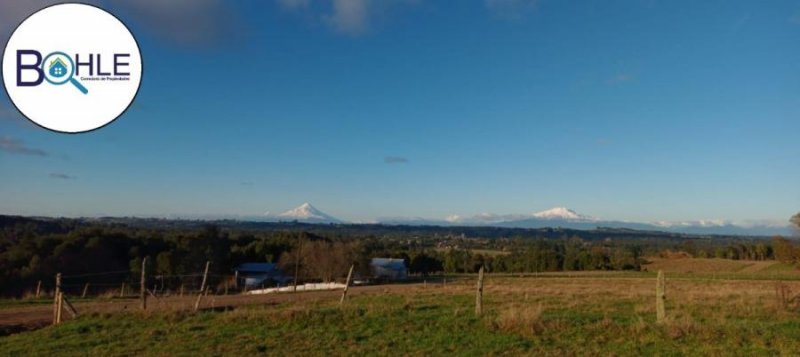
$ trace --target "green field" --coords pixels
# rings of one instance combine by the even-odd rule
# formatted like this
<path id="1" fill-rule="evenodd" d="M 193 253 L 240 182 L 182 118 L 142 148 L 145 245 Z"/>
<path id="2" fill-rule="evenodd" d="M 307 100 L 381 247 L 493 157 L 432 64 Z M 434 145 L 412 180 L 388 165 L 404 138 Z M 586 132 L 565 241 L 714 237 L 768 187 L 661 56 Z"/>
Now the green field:
<path id="1" fill-rule="evenodd" d="M 192 313 L 186 312 L 153 313 L 87 314 L 56 327 L 50 327 L 0 338 L 0 355 L 233 355 L 252 354 L 351 355 L 355 354 L 466 355 L 521 355 L 796 355 L 800 349 L 800 315 L 794 306 L 782 307 L 776 297 L 775 284 L 785 284 L 790 291 L 800 292 L 800 283 L 792 281 L 780 283 L 769 280 L 744 280 L 674 279 L 667 282 L 667 321 L 659 325 L 655 320 L 655 280 L 636 273 L 627 276 L 526 277 L 522 278 L 487 276 L 484 313 L 480 318 L 474 315 L 474 280 L 464 278 L 445 287 L 438 285 L 411 285 L 385 292 L 360 293 L 354 288 L 352 298 L 341 308 L 336 298 L 241 307 L 229 311 Z"/>

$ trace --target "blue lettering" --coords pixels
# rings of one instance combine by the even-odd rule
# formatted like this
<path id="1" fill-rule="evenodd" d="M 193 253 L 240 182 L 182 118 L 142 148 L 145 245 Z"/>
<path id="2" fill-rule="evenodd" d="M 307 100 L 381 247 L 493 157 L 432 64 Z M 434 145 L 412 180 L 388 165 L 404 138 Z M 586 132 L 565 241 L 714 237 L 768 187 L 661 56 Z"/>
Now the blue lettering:
<path id="1" fill-rule="evenodd" d="M 76 67 L 75 71 L 75 75 L 78 76 L 80 75 L 80 70 L 81 66 L 87 66 L 89 69 L 89 76 L 93 76 L 93 55 L 89 53 L 89 61 L 87 62 L 80 62 L 79 56 L 77 53 L 75 56 L 75 63 Z"/>
<path id="2" fill-rule="evenodd" d="M 117 76 L 127 76 L 131 74 L 128 72 L 120 72 L 118 67 L 129 66 L 129 62 L 121 62 L 118 60 L 122 57 L 130 57 L 130 54 L 114 54 L 114 75 Z"/>
<path id="3" fill-rule="evenodd" d="M 99 53 L 97 56 L 97 75 L 100 76 L 108 76 L 112 74 L 109 72 L 103 73 L 101 67 L 102 62 L 101 60 L 101 56 Z"/>
<path id="4" fill-rule="evenodd" d="M 37 51 L 33 50 L 17 50 L 17 86 L 23 87 L 24 86 L 36 86 L 42 83 L 44 76 L 40 66 L 42 59 L 41 53 Z M 22 80 L 22 70 L 34 70 L 37 74 L 37 79 L 33 81 L 27 82 Z M 23 64 L 22 59 L 24 55 L 31 55 L 35 57 L 35 63 L 29 64 Z"/>

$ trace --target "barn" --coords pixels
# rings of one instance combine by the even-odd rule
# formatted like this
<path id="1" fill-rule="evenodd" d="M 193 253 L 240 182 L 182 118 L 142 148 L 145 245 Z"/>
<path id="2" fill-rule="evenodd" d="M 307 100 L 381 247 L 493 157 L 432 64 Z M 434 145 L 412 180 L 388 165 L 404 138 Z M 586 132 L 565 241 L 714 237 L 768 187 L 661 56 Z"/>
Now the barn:
<path id="1" fill-rule="evenodd" d="M 238 266 L 235 269 L 239 278 L 243 280 L 246 287 L 250 288 L 268 286 L 274 284 L 285 284 L 291 280 L 291 278 L 286 276 L 274 263 L 243 263 Z"/>
<path id="2" fill-rule="evenodd" d="M 379 280 L 405 280 L 407 277 L 407 268 L 404 259 L 384 258 L 373 258 L 370 264 L 372 269 L 373 277 Z"/>

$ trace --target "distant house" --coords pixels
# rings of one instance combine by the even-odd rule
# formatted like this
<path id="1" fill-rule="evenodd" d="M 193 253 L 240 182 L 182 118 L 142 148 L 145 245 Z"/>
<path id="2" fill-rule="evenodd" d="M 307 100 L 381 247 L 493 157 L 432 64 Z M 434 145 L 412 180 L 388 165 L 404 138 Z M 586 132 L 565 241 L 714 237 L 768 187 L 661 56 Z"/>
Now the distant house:
<path id="1" fill-rule="evenodd" d="M 273 263 L 244 263 L 235 268 L 239 278 L 243 280 L 246 287 L 250 288 L 266 286 L 274 284 L 285 284 L 291 280 L 291 278 L 287 276 Z"/>
<path id="2" fill-rule="evenodd" d="M 396 280 L 405 280 L 407 277 L 407 268 L 404 259 L 382 258 L 373 258 L 370 263 L 372 270 L 373 276 L 375 279 Z"/>

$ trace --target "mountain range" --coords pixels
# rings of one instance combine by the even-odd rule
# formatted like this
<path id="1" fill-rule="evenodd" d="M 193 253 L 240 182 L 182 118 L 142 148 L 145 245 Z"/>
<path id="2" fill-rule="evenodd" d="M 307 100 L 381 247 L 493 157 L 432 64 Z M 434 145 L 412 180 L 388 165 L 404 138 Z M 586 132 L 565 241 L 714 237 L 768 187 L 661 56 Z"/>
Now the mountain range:
<path id="1" fill-rule="evenodd" d="M 652 223 L 602 219 L 582 214 L 565 207 L 558 207 L 530 214 L 500 214 L 484 213 L 467 217 L 452 215 L 442 219 L 433 219 L 417 217 L 390 217 L 380 218 L 370 223 L 394 225 L 476 226 L 491 226 L 509 228 L 543 228 L 550 227 L 588 230 L 600 227 L 611 228 L 623 228 L 639 230 L 695 234 L 716 234 L 758 236 L 789 235 L 793 232 L 788 223 L 782 225 L 771 222 L 759 222 L 737 223 L 721 220 L 709 220 L 674 222 L 661 221 Z M 307 202 L 297 207 L 277 215 L 265 214 L 264 219 L 271 221 L 295 221 L 307 223 L 348 223 L 321 211 Z"/>

